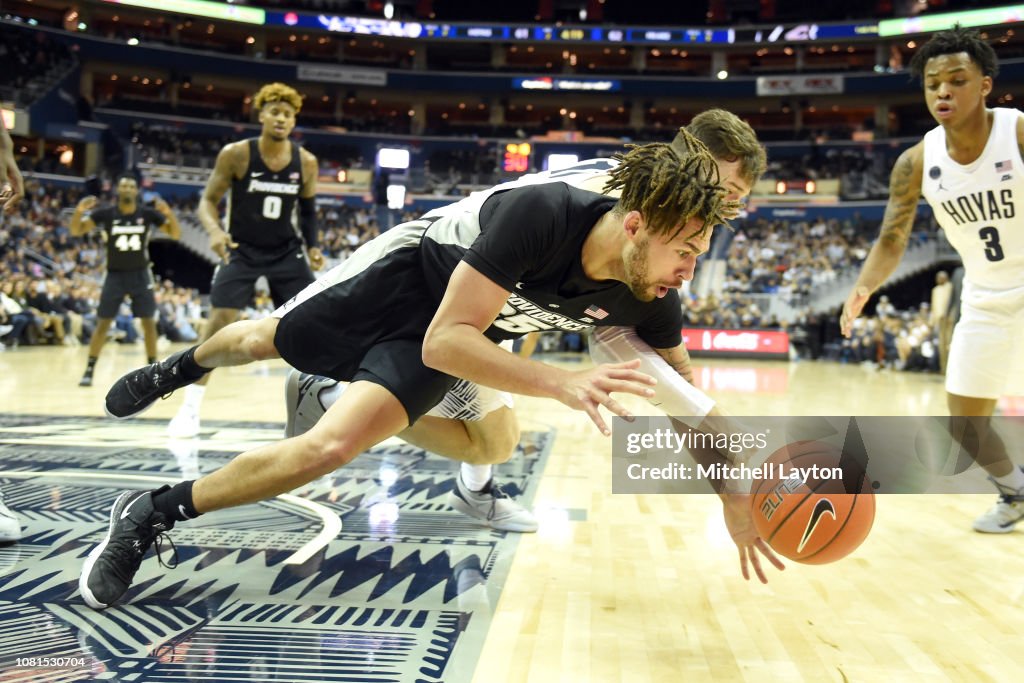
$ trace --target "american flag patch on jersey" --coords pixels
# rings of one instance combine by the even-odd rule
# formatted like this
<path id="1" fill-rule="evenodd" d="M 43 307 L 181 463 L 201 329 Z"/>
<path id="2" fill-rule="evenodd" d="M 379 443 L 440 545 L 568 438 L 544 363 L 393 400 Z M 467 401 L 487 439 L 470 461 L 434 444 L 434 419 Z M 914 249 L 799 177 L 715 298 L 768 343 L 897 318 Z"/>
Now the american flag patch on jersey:
<path id="1" fill-rule="evenodd" d="M 995 163 L 995 170 L 998 172 L 1004 172 L 1012 170 L 1012 160 L 1006 160 L 1004 161 L 1000 161 Z"/>
<path id="2" fill-rule="evenodd" d="M 599 320 L 606 318 L 609 314 L 608 312 L 602 309 L 595 305 L 592 305 L 585 310 L 585 314 Z"/>

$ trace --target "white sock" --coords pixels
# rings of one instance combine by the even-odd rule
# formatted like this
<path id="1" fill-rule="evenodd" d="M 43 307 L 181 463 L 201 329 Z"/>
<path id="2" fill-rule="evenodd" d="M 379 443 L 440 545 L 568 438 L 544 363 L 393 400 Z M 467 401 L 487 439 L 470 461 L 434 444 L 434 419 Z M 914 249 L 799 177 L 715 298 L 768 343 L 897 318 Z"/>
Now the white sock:
<path id="1" fill-rule="evenodd" d="M 321 390 L 318 397 L 325 410 L 328 409 L 337 401 L 348 386 L 348 382 L 337 382 L 339 383 Z"/>
<path id="2" fill-rule="evenodd" d="M 992 478 L 1000 485 L 1012 490 L 1019 491 L 1024 489 L 1024 472 L 1015 463 L 1012 470 L 1009 474 L 999 477 Z"/>
<path id="3" fill-rule="evenodd" d="M 461 463 L 460 471 L 462 480 L 466 487 L 472 491 L 477 492 L 481 491 L 488 483 L 492 479 L 492 465 L 475 465 L 467 463 Z"/>
<path id="4" fill-rule="evenodd" d="M 191 384 L 186 387 L 183 405 L 191 408 L 194 412 L 198 412 L 202 402 L 206 387 L 202 385 Z"/>

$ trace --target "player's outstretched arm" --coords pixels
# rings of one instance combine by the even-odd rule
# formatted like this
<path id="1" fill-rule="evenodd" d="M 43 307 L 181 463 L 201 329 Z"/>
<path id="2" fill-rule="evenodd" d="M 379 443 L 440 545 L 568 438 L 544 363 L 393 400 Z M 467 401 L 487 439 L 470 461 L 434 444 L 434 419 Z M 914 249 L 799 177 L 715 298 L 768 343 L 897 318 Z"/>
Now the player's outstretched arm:
<path id="1" fill-rule="evenodd" d="M 0 191 L 0 203 L 4 212 L 10 211 L 20 202 L 24 195 L 24 182 L 20 171 L 17 166 L 14 155 L 14 144 L 3 122 L 0 122 L 0 175 L 0 183 L 3 187 Z"/>
<path id="2" fill-rule="evenodd" d="M 159 197 L 155 203 L 155 207 L 156 211 L 163 215 L 165 220 L 160 229 L 166 233 L 175 240 L 179 240 L 181 236 L 181 228 L 177 218 L 174 212 L 166 201 Z"/>
<path id="3" fill-rule="evenodd" d="M 557 399 L 572 408 L 584 411 L 605 435 L 611 432 L 597 408 L 603 406 L 612 413 L 629 418 L 633 416 L 610 395 L 615 392 L 625 392 L 647 397 L 653 395 L 651 377 L 636 370 L 640 361 L 602 365 L 583 371 L 568 371 L 510 354 L 487 339 L 482 333 L 496 320 L 510 293 L 464 261 L 454 270 L 440 306 L 427 331 L 423 347 L 423 361 L 428 367 L 487 386 L 519 394 Z"/>
<path id="4" fill-rule="evenodd" d="M 220 151 L 199 203 L 197 215 L 201 224 L 210 237 L 210 247 L 221 259 L 226 261 L 230 250 L 238 246 L 222 227 L 218 205 L 230 188 L 237 169 L 244 168 L 249 160 L 241 158 L 248 155 L 248 146 L 244 143 L 229 143 Z"/>
<path id="5" fill-rule="evenodd" d="M 923 142 L 907 150 L 899 157 L 891 173 L 890 182 L 890 194 L 879 236 L 872 248 L 862 268 L 860 275 L 844 305 L 840 320 L 841 333 L 846 337 L 850 336 L 853 322 L 860 314 L 871 295 L 879 288 L 896 269 L 907 247 L 921 193 L 923 157 Z"/>
<path id="6" fill-rule="evenodd" d="M 640 370 L 657 379 L 654 396 L 648 399 L 670 417 L 676 430 L 682 432 L 691 430 L 706 433 L 735 433 L 740 427 L 711 398 L 692 385 L 689 357 L 682 345 L 669 349 L 653 349 L 640 338 L 635 329 L 628 327 L 598 328 L 591 337 L 590 352 L 595 362 L 620 361 L 636 358 L 641 361 Z M 762 556 L 778 569 L 784 569 L 784 565 L 758 533 L 754 525 L 749 494 L 727 490 L 724 480 L 715 488 L 722 501 L 725 523 L 738 550 L 742 575 L 749 580 L 751 569 L 762 583 L 768 582 L 761 560 Z M 729 453 L 722 453 L 713 448 L 693 447 L 689 453 L 699 465 L 734 462 L 745 458 Z"/>
<path id="7" fill-rule="evenodd" d="M 301 157 L 303 182 L 299 199 L 299 224 L 307 249 L 307 253 L 311 269 L 315 271 L 321 270 L 325 263 L 319 244 L 319 228 L 316 221 L 316 208 L 315 201 L 319 172 L 318 160 L 312 153 L 302 148 Z"/>
<path id="8" fill-rule="evenodd" d="M 89 195 L 82 198 L 76 206 L 72 214 L 69 225 L 69 230 L 72 236 L 80 236 L 92 231 L 96 227 L 91 217 L 86 217 L 85 214 L 93 209 L 96 205 L 98 200 L 95 196 Z"/>

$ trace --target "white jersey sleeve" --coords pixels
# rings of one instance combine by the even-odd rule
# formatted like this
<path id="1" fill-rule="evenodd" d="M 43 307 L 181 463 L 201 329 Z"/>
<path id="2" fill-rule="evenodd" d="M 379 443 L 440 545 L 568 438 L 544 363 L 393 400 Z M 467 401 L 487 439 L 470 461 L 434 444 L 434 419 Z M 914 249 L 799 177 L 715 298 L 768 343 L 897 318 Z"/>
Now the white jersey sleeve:
<path id="1" fill-rule="evenodd" d="M 577 188 L 600 193 L 603 189 L 609 171 L 617 166 L 619 162 L 609 158 L 597 158 L 581 161 L 564 169 L 528 174 L 485 190 L 474 192 L 460 201 L 434 209 L 422 216 L 428 218 L 442 216 L 449 216 L 461 213 L 472 213 L 479 214 L 480 207 L 495 193 L 527 186 L 555 182 L 562 182 Z"/>

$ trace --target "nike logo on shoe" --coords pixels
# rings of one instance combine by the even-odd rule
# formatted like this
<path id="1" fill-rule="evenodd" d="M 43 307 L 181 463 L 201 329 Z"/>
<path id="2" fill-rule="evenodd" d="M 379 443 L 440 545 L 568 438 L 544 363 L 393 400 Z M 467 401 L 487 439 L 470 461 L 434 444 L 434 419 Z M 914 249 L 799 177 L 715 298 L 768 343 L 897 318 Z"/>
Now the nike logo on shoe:
<path id="1" fill-rule="evenodd" d="M 124 519 L 128 517 L 130 510 L 134 504 L 140 500 L 143 496 L 138 496 L 125 507 L 122 512 L 119 518 Z"/>

